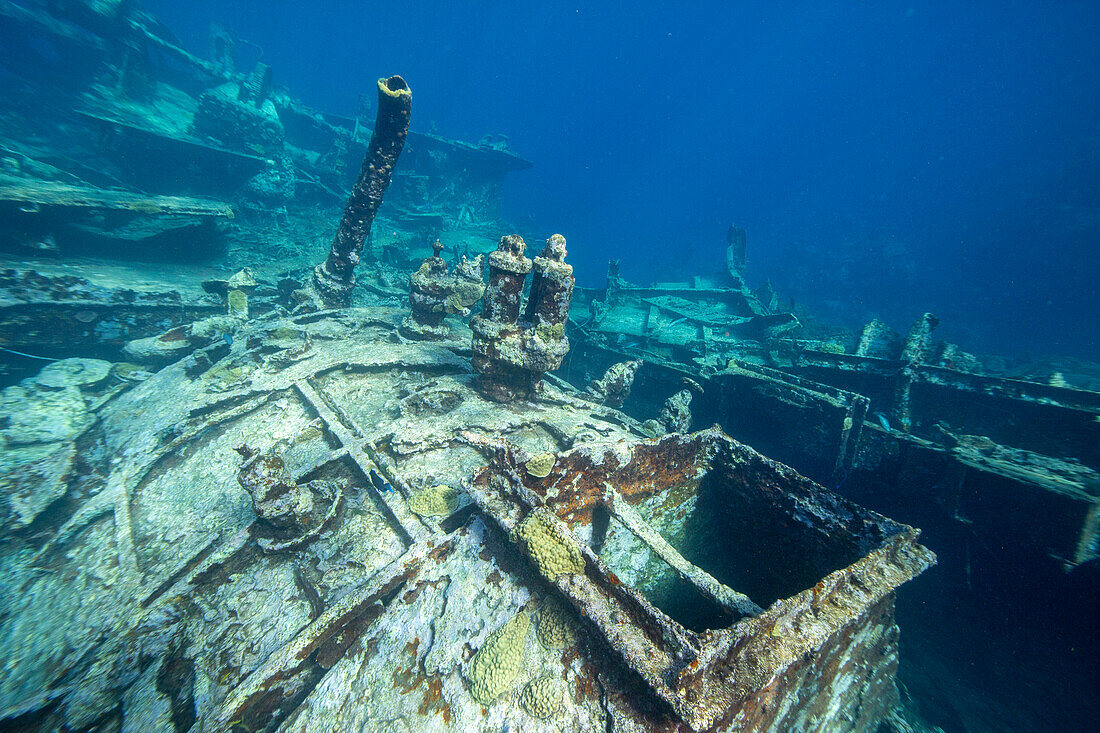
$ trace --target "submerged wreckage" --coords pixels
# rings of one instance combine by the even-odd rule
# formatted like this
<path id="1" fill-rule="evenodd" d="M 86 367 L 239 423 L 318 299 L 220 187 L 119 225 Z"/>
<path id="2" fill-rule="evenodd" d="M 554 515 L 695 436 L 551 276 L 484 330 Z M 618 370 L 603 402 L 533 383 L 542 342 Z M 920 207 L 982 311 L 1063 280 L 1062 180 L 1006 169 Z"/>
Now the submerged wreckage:
<path id="1" fill-rule="evenodd" d="M 401 312 L 390 309 L 349 309 L 251 321 L 217 360 L 183 359 L 124 392 L 101 381 L 40 379 L 31 389 L 100 405 L 24 472 L 56 487 L 62 508 L 31 520 L 35 533 L 7 551 L 5 618 L 0 633 L 7 664 L 0 690 L 4 719 L 29 729 L 222 730 L 353 730 L 395 725 L 404 730 L 676 730 L 872 729 L 896 712 L 897 631 L 892 612 L 895 589 L 935 561 L 911 529 L 853 504 L 714 430 L 648 439 L 639 423 L 554 380 L 544 380 L 535 399 L 487 400 L 461 344 L 396 341 Z M 38 418 L 60 417 L 60 400 L 39 406 Z"/>
<path id="2" fill-rule="evenodd" d="M 405 107 L 396 124 L 378 124 L 327 261 L 294 287 L 266 293 L 248 270 L 209 285 L 225 311 L 129 344 L 127 353 L 150 364 L 172 362 L 153 373 L 91 359 L 62 359 L 4 392 L 4 598 L 0 626 L 5 672 L 0 682 L 0 720 L 26 730 L 322 731 L 397 728 L 404 730 L 870 730 L 897 717 L 895 590 L 935 562 L 912 529 L 852 503 L 714 429 L 660 435 L 608 404 L 629 391 L 630 366 L 608 377 L 595 397 L 550 374 L 570 352 L 566 326 L 574 284 L 564 238 L 555 234 L 532 261 L 519 235 L 501 237 L 482 282 L 480 256 L 449 271 L 437 248 L 411 279 L 411 307 L 344 307 L 366 235 L 402 148 L 410 93 L 400 76 L 380 81 L 380 121 L 396 96 Z M 470 331 L 446 326 L 446 313 L 468 313 L 481 302 Z"/>
<path id="3" fill-rule="evenodd" d="M 680 283 L 628 284 L 612 262 L 605 288 L 577 287 L 559 234 L 534 255 L 495 217 L 503 175 L 529 165 L 492 138 L 476 146 L 407 131 L 412 92 L 400 76 L 379 80 L 376 121 L 320 116 L 272 85 L 267 66 L 237 71 L 231 33 L 216 32 L 213 62 L 184 52 L 152 18 L 123 3 L 0 3 L 0 20 L 100 71 L 60 82 L 80 121 L 108 141 L 98 173 L 72 152 L 23 145 L 2 151 L 0 250 L 37 253 L 0 271 L 0 339 L 14 351 L 111 358 L 61 358 L 5 388 L 0 409 L 0 511 L 5 515 L 0 570 L 0 721 L 18 730 L 329 731 L 333 730 L 906 731 L 922 729 L 899 700 L 895 591 L 937 561 L 912 528 L 861 503 L 960 542 L 992 537 L 1001 549 L 998 565 L 966 550 L 966 579 L 1003 574 L 1005 556 L 1039 580 L 1097 558 L 1100 397 L 1085 388 L 989 374 L 959 348 L 931 342 L 935 319 L 924 315 L 904 339 L 876 321 L 849 341 L 784 308 L 771 288 L 745 285 L 746 232 L 729 228 L 725 272 Z M 158 253 L 221 233 L 227 270 L 164 277 L 136 262 L 81 269 L 55 257 L 95 254 L 95 241 Z M 184 188 L 167 192 L 147 160 L 179 161 Z M 152 72 L 152 54 L 169 56 L 175 77 Z M 1006 509 L 1005 495 L 1025 502 L 1029 518 Z M 35 53 L 31 43 L 5 47 L 8 58 Z M 116 46 L 128 50 L 125 65 L 106 63 Z M 20 139 L 16 115 L 1 130 Z M 1020 576 L 991 582 L 1022 590 Z M 440 238 L 459 251 L 449 264 Z"/>

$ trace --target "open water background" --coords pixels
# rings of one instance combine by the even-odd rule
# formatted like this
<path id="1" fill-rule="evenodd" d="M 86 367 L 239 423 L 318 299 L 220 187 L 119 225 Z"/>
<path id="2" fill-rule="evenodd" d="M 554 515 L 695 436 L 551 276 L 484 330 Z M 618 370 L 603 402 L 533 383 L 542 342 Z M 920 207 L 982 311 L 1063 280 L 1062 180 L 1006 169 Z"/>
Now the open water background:
<path id="1" fill-rule="evenodd" d="M 876 314 L 902 332 L 925 309 L 943 318 L 942 334 L 971 350 L 1034 357 L 1052 353 L 1100 361 L 1100 175 L 1100 3 L 1085 1 L 796 2 L 470 3 L 453 2 L 379 3 L 342 0 L 144 0 L 189 47 L 206 53 L 211 21 L 221 22 L 255 45 L 293 95 L 322 110 L 353 115 L 360 91 L 372 94 L 375 78 L 400 72 L 414 89 L 413 129 L 474 141 L 488 133 L 506 134 L 513 149 L 536 165 L 508 181 L 506 215 L 529 230 L 566 233 L 581 284 L 600 285 L 609 257 L 622 258 L 625 277 L 641 282 L 689 277 L 722 266 L 725 228 L 734 221 L 749 231 L 750 282 L 771 279 L 776 288 L 831 321 L 855 327 Z M 244 69 L 259 51 L 242 46 Z"/>

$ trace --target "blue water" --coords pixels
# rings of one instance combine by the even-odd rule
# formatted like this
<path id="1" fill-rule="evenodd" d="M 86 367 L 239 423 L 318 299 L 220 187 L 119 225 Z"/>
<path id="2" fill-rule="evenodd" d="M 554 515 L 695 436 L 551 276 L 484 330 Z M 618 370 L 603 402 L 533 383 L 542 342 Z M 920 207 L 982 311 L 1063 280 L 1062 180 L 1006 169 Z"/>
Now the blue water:
<path id="1" fill-rule="evenodd" d="M 321 110 L 350 114 L 377 77 L 400 72 L 415 91 L 412 128 L 475 141 L 487 133 L 502 133 L 535 167 L 507 183 L 505 215 L 541 231 L 566 233 L 581 284 L 601 285 L 607 259 L 621 256 L 625 277 L 639 281 L 685 277 L 720 266 L 727 224 L 735 221 L 749 231 L 750 280 L 770 278 L 778 289 L 826 318 L 853 326 L 876 314 L 900 330 L 926 309 L 943 318 L 942 334 L 973 350 L 1013 355 L 1059 354 L 1099 360 L 1100 181 L 1100 4 L 1093 2 L 697 2 L 575 3 L 400 3 L 147 0 L 146 4 L 191 48 L 206 51 L 210 21 L 220 21 L 263 49 L 263 58 L 295 95 Z"/>

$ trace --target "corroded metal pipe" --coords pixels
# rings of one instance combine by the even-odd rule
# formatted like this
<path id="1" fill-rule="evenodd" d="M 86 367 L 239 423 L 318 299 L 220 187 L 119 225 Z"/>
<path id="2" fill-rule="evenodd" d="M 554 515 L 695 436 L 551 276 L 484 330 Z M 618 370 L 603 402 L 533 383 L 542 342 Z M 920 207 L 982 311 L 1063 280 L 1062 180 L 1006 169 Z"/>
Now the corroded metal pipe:
<path id="1" fill-rule="evenodd" d="M 355 282 L 354 269 L 360 258 L 360 253 L 391 179 L 395 165 L 406 140 L 411 110 L 411 90 L 402 77 L 396 75 L 386 79 L 379 79 L 377 84 L 379 100 L 377 116 L 370 142 L 360 173 L 346 204 L 343 216 L 331 246 L 328 258 L 314 269 L 313 286 L 325 307 L 338 307 L 347 305 Z"/>

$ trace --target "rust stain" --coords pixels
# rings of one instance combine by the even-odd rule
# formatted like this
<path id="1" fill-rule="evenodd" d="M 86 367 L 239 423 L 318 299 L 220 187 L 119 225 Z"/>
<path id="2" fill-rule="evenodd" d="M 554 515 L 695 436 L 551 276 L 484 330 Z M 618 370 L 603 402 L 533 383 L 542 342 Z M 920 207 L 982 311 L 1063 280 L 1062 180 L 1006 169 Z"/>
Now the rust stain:
<path id="1" fill-rule="evenodd" d="M 598 700 L 599 694 L 596 685 L 596 678 L 597 670 L 586 661 L 582 666 L 581 672 L 575 679 L 574 700 L 575 704 L 580 704 L 587 700 Z"/>
<path id="2" fill-rule="evenodd" d="M 444 583 L 446 579 L 441 578 L 433 581 L 424 581 L 418 582 L 415 586 L 411 588 L 402 595 L 402 602 L 406 604 L 412 604 L 418 599 L 424 588 L 429 586 L 435 588 Z"/>
<path id="3" fill-rule="evenodd" d="M 561 662 L 563 667 L 562 672 L 562 679 L 567 680 L 574 660 L 580 656 L 579 644 L 573 644 L 564 650 L 561 657 Z"/>
<path id="4" fill-rule="evenodd" d="M 394 689 L 398 690 L 401 695 L 405 695 L 421 686 L 426 681 L 416 668 L 415 660 L 413 665 L 408 668 L 397 668 L 392 672 L 393 685 Z"/>
<path id="5" fill-rule="evenodd" d="M 452 709 L 442 696 L 442 678 L 433 674 L 428 681 L 428 685 L 423 694 L 423 698 L 418 710 L 418 715 L 425 716 L 436 714 L 440 714 L 445 724 L 450 724 L 452 717 Z"/>
<path id="6" fill-rule="evenodd" d="M 455 541 L 452 539 L 439 545 L 428 553 L 428 557 L 437 563 L 441 562 L 451 555 L 454 551 L 455 547 Z"/>
<path id="7" fill-rule="evenodd" d="M 680 490 L 671 493 L 664 501 L 678 505 L 695 493 L 701 461 L 705 458 L 699 442 L 677 437 L 638 445 L 633 449 L 631 461 L 624 466 L 612 453 L 592 455 L 585 451 L 569 452 L 561 456 L 550 474 L 545 479 L 533 480 L 521 469 L 519 457 L 512 449 L 505 449 L 492 467 L 482 470 L 474 480 L 474 485 L 487 486 L 493 473 L 504 470 L 519 476 L 526 487 L 543 499 L 551 510 L 571 527 L 592 522 L 592 511 L 601 504 L 604 484 L 611 483 L 630 504 L 636 504 L 653 495 L 675 487 Z"/>

